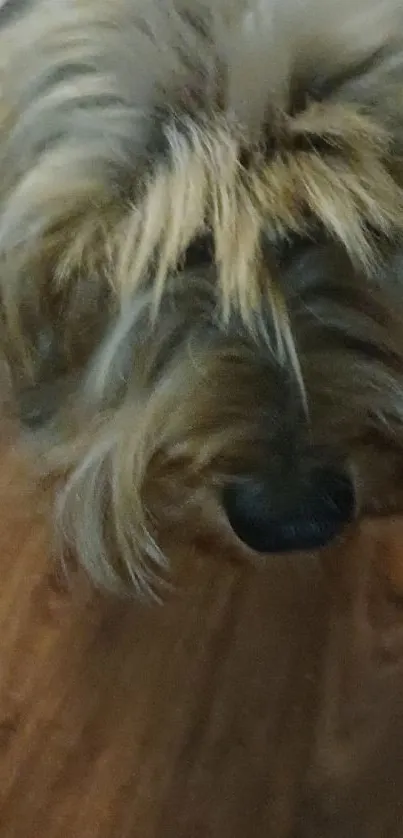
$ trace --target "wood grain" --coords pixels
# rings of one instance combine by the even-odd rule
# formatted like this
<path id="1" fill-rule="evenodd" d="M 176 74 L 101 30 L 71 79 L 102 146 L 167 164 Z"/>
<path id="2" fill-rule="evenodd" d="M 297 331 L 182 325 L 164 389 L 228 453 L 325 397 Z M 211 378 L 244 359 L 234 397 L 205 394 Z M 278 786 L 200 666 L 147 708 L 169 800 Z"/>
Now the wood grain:
<path id="1" fill-rule="evenodd" d="M 201 549 L 183 558 L 175 590 L 162 608 L 119 602 L 96 596 L 77 574 L 67 581 L 54 561 L 46 523 L 47 500 L 35 488 L 21 455 L 4 432 L 0 478 L 0 553 L 1 561 L 0 638 L 0 838 L 204 838 L 391 838 L 403 835 L 403 608 L 401 601 L 403 525 L 399 520 L 365 524 L 320 561 L 313 557 L 269 561 L 261 568 L 232 563 Z"/>

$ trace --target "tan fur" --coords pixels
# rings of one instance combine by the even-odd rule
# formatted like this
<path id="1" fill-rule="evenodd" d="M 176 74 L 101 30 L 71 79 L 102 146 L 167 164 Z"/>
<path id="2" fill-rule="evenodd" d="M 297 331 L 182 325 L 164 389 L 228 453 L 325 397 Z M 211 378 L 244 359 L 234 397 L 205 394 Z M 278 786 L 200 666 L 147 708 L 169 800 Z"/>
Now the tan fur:
<path id="1" fill-rule="evenodd" d="M 9 362 L 18 402 L 46 420 L 40 432 L 49 471 L 68 475 L 58 501 L 60 529 L 98 583 L 119 588 L 122 579 L 142 591 L 154 588 L 155 572 L 165 568 L 162 522 L 177 517 L 179 529 L 201 491 L 214 496 L 228 476 L 257 467 L 263 456 L 278 461 L 278 439 L 287 431 L 303 446 L 319 443 L 340 452 L 354 474 L 361 508 L 378 505 L 370 462 L 386 444 L 400 456 L 403 439 L 403 255 L 403 15 L 400 2 L 289 0 L 34 0 L 8 20 L 6 11 L 0 37 L 0 287 L 3 348 Z M 211 263 L 187 268 L 186 257 L 196 240 L 211 236 Z M 296 412 L 287 419 L 277 377 L 283 378 Z M 307 270 L 292 242 L 298 238 L 309 246 Z M 366 357 L 347 348 L 351 337 L 370 348 Z M 275 254 L 290 247 L 288 262 Z M 346 296 L 334 299 L 335 287 Z"/>

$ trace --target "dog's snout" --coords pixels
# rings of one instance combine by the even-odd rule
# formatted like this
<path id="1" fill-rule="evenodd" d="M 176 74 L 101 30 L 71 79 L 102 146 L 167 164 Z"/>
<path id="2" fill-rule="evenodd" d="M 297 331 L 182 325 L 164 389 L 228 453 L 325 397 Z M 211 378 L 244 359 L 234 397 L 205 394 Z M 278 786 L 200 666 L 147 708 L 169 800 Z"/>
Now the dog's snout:
<path id="1" fill-rule="evenodd" d="M 265 479 L 247 479 L 229 484 L 224 491 L 223 503 L 230 525 L 240 540 L 255 551 L 267 553 L 278 553 L 308 550 L 324 546 L 334 539 L 353 518 L 355 510 L 355 495 L 352 481 L 347 473 L 328 467 L 316 467 L 307 475 L 283 481 L 281 491 L 272 481 Z"/>

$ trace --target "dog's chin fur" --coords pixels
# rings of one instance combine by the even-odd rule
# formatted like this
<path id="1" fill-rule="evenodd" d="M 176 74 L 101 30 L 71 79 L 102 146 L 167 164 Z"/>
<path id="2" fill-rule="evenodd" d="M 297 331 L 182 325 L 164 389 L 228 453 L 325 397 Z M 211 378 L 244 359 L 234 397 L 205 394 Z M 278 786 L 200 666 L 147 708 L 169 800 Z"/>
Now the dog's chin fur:
<path id="1" fill-rule="evenodd" d="M 206 511 L 229 477 L 257 472 L 263 465 L 281 483 L 285 458 L 297 459 L 307 450 L 323 449 L 346 466 L 355 482 L 358 512 L 394 508 L 399 502 L 398 484 L 403 465 L 403 19 L 400 0 L 101 0 L 9 0 L 0 19 L 0 286 L 3 350 L 8 360 L 19 410 L 44 444 L 46 468 L 67 478 L 58 500 L 58 527 L 97 583 L 114 588 L 129 583 L 139 591 L 154 590 L 165 569 L 164 521 L 182 542 L 191 505 L 204 509 L 200 525 L 209 527 Z"/>

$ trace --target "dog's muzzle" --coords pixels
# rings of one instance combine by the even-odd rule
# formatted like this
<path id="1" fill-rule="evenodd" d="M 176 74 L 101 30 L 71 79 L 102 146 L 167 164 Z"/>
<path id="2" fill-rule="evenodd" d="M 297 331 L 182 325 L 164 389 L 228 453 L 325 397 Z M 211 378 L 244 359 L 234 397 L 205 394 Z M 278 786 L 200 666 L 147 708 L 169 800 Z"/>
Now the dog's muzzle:
<path id="1" fill-rule="evenodd" d="M 264 553 L 279 553 L 310 550 L 324 546 L 333 540 L 355 516 L 355 494 L 352 481 L 348 474 L 333 467 L 315 467 L 308 472 L 283 481 L 281 490 L 268 479 L 247 478 L 231 483 L 224 489 L 223 504 L 231 527 L 241 541 L 253 550 Z"/>

